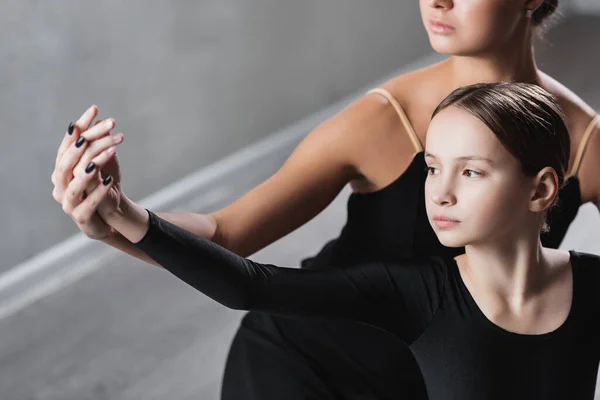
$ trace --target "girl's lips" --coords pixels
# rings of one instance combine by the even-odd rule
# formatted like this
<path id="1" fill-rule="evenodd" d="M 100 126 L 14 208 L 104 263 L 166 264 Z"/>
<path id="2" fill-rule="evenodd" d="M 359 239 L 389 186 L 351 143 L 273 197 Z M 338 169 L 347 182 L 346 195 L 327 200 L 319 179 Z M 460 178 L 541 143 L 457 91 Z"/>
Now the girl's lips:
<path id="1" fill-rule="evenodd" d="M 442 229 L 446 229 L 454 227 L 460 223 L 460 221 L 451 219 L 443 216 L 435 216 L 433 219 L 434 224 L 439 228 Z"/>
<path id="2" fill-rule="evenodd" d="M 439 34 L 447 34 L 451 33 L 456 29 L 452 26 L 444 23 L 439 20 L 431 19 L 429 23 L 430 30 L 434 33 Z"/>

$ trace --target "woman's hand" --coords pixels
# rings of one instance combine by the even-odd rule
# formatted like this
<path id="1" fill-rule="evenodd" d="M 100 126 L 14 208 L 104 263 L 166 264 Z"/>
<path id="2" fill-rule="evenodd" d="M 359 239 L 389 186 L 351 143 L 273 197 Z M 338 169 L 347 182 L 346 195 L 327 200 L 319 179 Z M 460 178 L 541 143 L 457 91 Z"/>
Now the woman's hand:
<path id="1" fill-rule="evenodd" d="M 61 204 L 64 212 L 72 218 L 82 232 L 87 236 L 93 239 L 101 239 L 111 234 L 113 230 L 101 216 L 108 216 L 114 213 L 118 209 L 122 195 L 120 184 L 121 178 L 120 168 L 116 153 L 116 145 L 122 142 L 124 136 L 120 133 L 111 136 L 110 130 L 114 128 L 114 120 L 110 119 L 99 121 L 92 127 L 90 127 L 98 111 L 96 106 L 92 106 L 80 117 L 76 124 L 70 126 L 68 131 L 59 148 L 52 179 L 54 185 L 53 196 L 55 200 Z"/>

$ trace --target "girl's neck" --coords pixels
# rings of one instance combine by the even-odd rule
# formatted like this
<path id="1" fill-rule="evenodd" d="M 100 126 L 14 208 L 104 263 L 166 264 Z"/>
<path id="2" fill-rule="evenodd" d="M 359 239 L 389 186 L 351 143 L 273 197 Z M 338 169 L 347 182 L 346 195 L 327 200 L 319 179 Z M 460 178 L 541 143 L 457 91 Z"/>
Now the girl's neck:
<path id="1" fill-rule="evenodd" d="M 511 299 L 518 302 L 525 301 L 542 290 L 547 282 L 550 262 L 538 236 L 531 239 L 523 238 L 517 241 L 513 239 L 501 244 L 498 240 L 492 243 L 466 246 L 466 252 L 462 259 L 457 259 L 464 277 L 477 287 L 483 288 L 485 292 L 507 299 Z"/>
<path id="2" fill-rule="evenodd" d="M 535 61 L 533 47 L 530 39 L 519 45 L 510 45 L 505 48 L 497 49 L 493 52 L 481 53 L 473 55 L 461 56 L 453 56 L 446 61 L 446 66 L 451 77 L 452 89 L 476 83 L 482 83 L 512 81 L 517 82 L 540 83 L 540 79 Z"/>
<path id="3" fill-rule="evenodd" d="M 498 246 L 469 246 L 466 253 L 459 262 L 460 275 L 467 288 L 480 310 L 490 321 L 508 331 L 525 334 L 541 334 L 553 331 L 564 323 L 572 306 L 573 290 L 573 278 L 569 254 L 558 250 L 542 248 L 538 238 L 538 245 L 522 243 L 502 248 Z"/>

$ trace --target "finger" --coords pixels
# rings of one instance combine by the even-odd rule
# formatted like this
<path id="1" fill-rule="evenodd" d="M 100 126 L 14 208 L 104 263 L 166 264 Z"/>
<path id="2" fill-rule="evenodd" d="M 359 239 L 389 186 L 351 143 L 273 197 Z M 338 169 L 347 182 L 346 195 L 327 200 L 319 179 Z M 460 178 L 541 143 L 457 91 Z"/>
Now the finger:
<path id="1" fill-rule="evenodd" d="M 64 152 L 64 151 L 72 142 L 76 140 L 74 133 L 75 124 L 72 121 L 68 126 L 66 134 L 64 135 L 62 140 L 57 151 L 57 155 L 55 161 L 55 169 L 58 164 L 60 158 Z"/>
<path id="2" fill-rule="evenodd" d="M 98 107 L 95 105 L 90 106 L 80 117 L 75 124 L 75 132 L 79 133 L 84 132 L 89 129 L 91 124 L 96 117 L 98 112 Z"/>
<path id="3" fill-rule="evenodd" d="M 76 123 L 71 123 L 67 129 L 67 133 L 66 133 L 60 146 L 57 153 L 57 158 L 55 164 L 55 166 L 59 164 L 59 160 L 66 149 L 79 138 L 79 133 L 85 131 L 89 127 L 89 123 L 96 117 L 98 110 L 96 105 L 92 105 L 83 113 Z"/>
<path id="4" fill-rule="evenodd" d="M 62 151 L 59 148 L 59 153 L 57 157 L 56 158 L 56 162 L 54 166 L 55 169 L 58 164 L 60 159 L 60 158 L 64 152 L 64 148 Z M 95 126 L 104 121 L 104 120 L 99 119 L 98 121 L 94 122 L 94 126 Z M 73 135 L 73 140 L 72 138 L 71 142 L 75 142 L 78 138 L 77 135 Z M 63 141 L 64 144 L 68 146 L 69 142 L 66 137 Z M 74 128 L 72 129 L 70 128 L 75 126 L 72 122 L 69 126 L 69 129 L 74 130 Z M 85 135 L 79 135 L 86 137 L 86 141 L 90 139 Z M 54 183 L 54 176 L 53 174 L 53 179 L 52 183 Z"/>
<path id="5" fill-rule="evenodd" d="M 96 169 L 101 170 L 116 153 L 116 146 L 112 146 L 101 153 L 90 162 L 90 164 L 94 165 Z M 98 178 L 90 182 L 85 189 L 84 195 L 86 195 L 94 191 L 96 187 L 101 181 L 100 175 Z M 89 169 L 89 164 L 87 166 Z"/>
<path id="6" fill-rule="evenodd" d="M 117 133 L 117 134 L 105 136 L 90 143 L 88 147 L 74 168 L 73 173 L 75 176 L 82 173 L 83 171 L 91 161 L 103 152 L 111 147 L 122 143 L 124 137 L 122 133 Z"/>
<path id="7" fill-rule="evenodd" d="M 73 169 L 78 162 L 85 150 L 88 144 L 84 137 L 81 137 L 65 151 L 54 171 L 53 176 L 53 181 L 58 197 L 62 197 L 62 193 L 66 188 L 73 177 Z"/>
<path id="8" fill-rule="evenodd" d="M 95 126 L 103 122 L 105 120 L 101 119 L 96 120 L 95 122 L 93 122 L 92 126 Z"/>
<path id="9" fill-rule="evenodd" d="M 100 138 L 108 134 L 115 126 L 115 122 L 113 118 L 109 118 L 102 121 L 98 122 L 91 128 L 80 134 L 84 137 L 90 142 Z"/>
<path id="10" fill-rule="evenodd" d="M 97 208 L 100 203 L 106 196 L 113 184 L 112 176 L 108 175 L 101 183 L 97 185 L 95 189 L 87 195 L 86 199 L 79 204 L 72 212 L 72 216 L 76 223 L 82 225 L 87 223 L 95 213 Z"/>
<path id="11" fill-rule="evenodd" d="M 67 143 L 72 139 L 70 139 L 73 134 L 74 129 L 74 125 L 71 121 L 68 126 L 67 131 L 62 140 L 59 146 L 55 160 L 55 164 L 54 169 L 51 175 L 51 181 L 54 186 L 56 183 L 55 177 L 56 175 L 56 171 L 59 161 L 61 157 L 64 152 L 64 150 L 68 145 Z"/>
<path id="12" fill-rule="evenodd" d="M 105 166 L 108 162 L 116 153 L 116 145 L 114 145 L 103 151 L 95 157 L 92 161 L 95 165 L 101 169 L 101 168 Z"/>
<path id="13" fill-rule="evenodd" d="M 83 201 L 85 188 L 89 185 L 90 182 L 98 178 L 100 174 L 95 168 L 91 168 L 85 176 L 77 177 L 70 181 L 63 195 L 62 202 L 63 211 L 72 217 L 73 210 Z"/>

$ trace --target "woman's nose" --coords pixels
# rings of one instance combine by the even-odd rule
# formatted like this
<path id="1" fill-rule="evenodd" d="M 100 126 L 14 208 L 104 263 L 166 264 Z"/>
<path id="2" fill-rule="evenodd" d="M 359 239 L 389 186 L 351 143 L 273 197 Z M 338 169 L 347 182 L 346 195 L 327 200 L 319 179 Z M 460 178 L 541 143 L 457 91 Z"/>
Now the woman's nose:
<path id="1" fill-rule="evenodd" d="M 453 1 L 451 0 L 428 0 L 429 6 L 432 8 L 446 10 L 451 9 L 453 6 Z"/>

